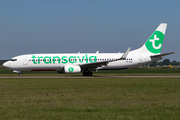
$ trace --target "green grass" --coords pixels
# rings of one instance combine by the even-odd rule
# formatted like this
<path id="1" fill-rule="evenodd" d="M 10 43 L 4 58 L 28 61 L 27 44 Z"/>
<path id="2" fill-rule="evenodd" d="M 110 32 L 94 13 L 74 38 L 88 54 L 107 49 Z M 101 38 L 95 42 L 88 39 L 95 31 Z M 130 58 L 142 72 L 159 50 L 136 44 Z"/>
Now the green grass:
<path id="1" fill-rule="evenodd" d="M 57 78 L 53 79 L 49 78 L 12 78 L 0 79 L 0 119 L 4 120 L 5 119 L 17 120 L 20 119 L 26 120 L 27 119 L 48 119 L 54 120 L 61 119 L 70 120 L 74 119 L 81 120 L 96 120 L 94 119 L 103 120 L 109 120 L 113 119 L 120 120 L 179 120 L 180 118 L 180 82 L 179 78 L 111 78 L 93 78 Z"/>

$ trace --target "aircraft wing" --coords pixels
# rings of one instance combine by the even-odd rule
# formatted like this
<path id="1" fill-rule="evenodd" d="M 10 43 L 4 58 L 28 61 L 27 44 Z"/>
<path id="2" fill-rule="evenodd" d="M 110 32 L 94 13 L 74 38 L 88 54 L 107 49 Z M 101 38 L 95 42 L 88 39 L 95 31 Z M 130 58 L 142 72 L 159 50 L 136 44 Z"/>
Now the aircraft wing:
<path id="1" fill-rule="evenodd" d="M 109 62 L 112 62 L 121 60 L 125 60 L 130 50 L 130 46 L 125 53 L 118 59 L 105 61 L 102 61 L 90 63 L 79 64 L 79 65 L 82 69 L 86 69 L 90 68 L 93 69 L 94 67 L 94 69 L 98 67 L 106 66 Z"/>

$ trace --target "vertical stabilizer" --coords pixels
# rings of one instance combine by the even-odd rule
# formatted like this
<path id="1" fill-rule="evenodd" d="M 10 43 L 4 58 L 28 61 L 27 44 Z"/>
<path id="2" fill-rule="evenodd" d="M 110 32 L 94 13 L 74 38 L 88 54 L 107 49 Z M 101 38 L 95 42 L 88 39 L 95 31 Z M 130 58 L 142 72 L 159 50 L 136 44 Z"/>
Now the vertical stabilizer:
<path id="1" fill-rule="evenodd" d="M 167 23 L 161 23 L 151 36 L 149 38 L 143 46 L 137 50 L 138 52 L 143 53 L 156 54 L 160 54 L 163 42 L 166 29 L 167 25 Z"/>

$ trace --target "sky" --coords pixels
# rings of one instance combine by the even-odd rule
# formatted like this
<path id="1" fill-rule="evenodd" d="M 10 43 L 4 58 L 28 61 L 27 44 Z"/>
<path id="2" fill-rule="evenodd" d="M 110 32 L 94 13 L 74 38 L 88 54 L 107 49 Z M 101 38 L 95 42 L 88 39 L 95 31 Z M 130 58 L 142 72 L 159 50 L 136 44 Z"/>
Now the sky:
<path id="1" fill-rule="evenodd" d="M 45 53 L 76 53 L 80 51 L 82 53 L 95 53 L 97 50 L 101 53 L 112 53 L 125 52 L 129 46 L 133 50 L 142 46 L 154 31 L 158 27 L 160 23 L 168 23 L 167 28 L 161 53 L 176 52 L 175 54 L 164 57 L 163 59 L 167 59 L 180 61 L 180 49 L 179 45 L 180 23 L 180 0 L 153 0 L 149 1 L 141 0 L 0 0 L 0 60 L 5 59 L 9 59 L 15 56 L 24 54 Z"/>

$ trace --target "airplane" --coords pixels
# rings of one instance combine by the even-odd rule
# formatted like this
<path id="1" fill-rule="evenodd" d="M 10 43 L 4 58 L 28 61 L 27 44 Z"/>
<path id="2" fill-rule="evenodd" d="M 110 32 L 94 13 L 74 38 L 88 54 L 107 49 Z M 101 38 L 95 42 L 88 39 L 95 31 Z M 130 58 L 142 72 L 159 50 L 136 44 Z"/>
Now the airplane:
<path id="1" fill-rule="evenodd" d="M 95 53 L 79 53 L 81 52 L 76 53 L 48 54 L 27 54 L 14 57 L 10 60 L 4 63 L 3 66 L 7 68 L 14 70 L 12 71 L 19 74 L 19 76 L 22 76 L 22 71 L 56 71 L 59 73 L 65 73 L 69 74 L 74 73 L 83 73 L 83 76 L 92 76 L 92 72 L 90 71 L 109 70 L 118 70 L 131 68 L 149 64 L 156 61 L 161 60 L 163 56 L 169 55 L 174 53 L 176 52 L 164 53 L 166 54 L 161 54 L 161 50 L 165 33 L 167 25 L 167 23 L 161 23 L 145 43 L 143 46 L 135 50 L 130 51 L 129 47 L 125 53 L 99 53 L 99 50 Z"/>

